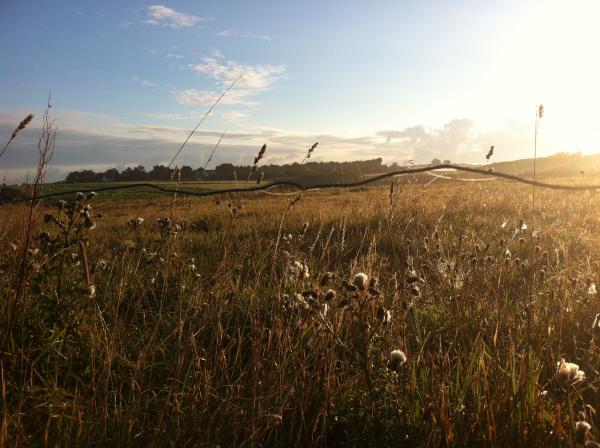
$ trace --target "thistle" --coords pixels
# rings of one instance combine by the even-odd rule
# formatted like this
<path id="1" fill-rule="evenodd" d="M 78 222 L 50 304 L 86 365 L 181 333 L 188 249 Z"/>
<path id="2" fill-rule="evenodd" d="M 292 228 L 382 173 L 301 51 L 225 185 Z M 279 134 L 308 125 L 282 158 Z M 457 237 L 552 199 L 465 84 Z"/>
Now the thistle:
<path id="1" fill-rule="evenodd" d="M 387 368 L 393 371 L 398 372 L 402 366 L 407 360 L 407 356 L 403 351 L 398 349 L 391 352 L 389 362 L 388 360 Z"/>
<path id="2" fill-rule="evenodd" d="M 365 273 L 359 273 L 354 276 L 352 284 L 358 288 L 358 289 L 363 290 L 365 289 L 367 283 L 368 277 Z"/>
<path id="3" fill-rule="evenodd" d="M 576 384 L 584 380 L 585 378 L 585 372 L 579 369 L 578 365 L 573 363 L 567 362 L 563 359 L 557 363 L 556 381 L 559 385 L 563 387 Z"/>
<path id="4" fill-rule="evenodd" d="M 325 287 L 332 278 L 334 278 L 335 274 L 332 272 L 328 272 L 330 271 L 326 272 L 321 276 L 320 282 L 320 286 L 322 287 Z"/>
<path id="5" fill-rule="evenodd" d="M 330 301 L 336 297 L 336 291 L 332 289 L 329 289 L 325 294 L 323 298 L 326 301 Z"/>
<path id="6" fill-rule="evenodd" d="M 585 421 L 581 420 L 576 423 L 576 439 L 579 444 L 584 444 L 585 440 L 586 433 L 591 429 L 591 425 Z"/>

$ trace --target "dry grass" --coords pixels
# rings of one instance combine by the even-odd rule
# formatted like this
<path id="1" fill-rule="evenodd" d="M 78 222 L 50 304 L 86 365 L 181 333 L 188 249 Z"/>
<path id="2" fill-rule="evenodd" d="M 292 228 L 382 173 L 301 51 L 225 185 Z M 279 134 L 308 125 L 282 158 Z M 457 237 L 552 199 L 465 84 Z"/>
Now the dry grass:
<path id="1" fill-rule="evenodd" d="M 595 284 L 599 277 L 598 194 L 536 191 L 536 216 L 530 215 L 531 188 L 499 183 L 430 186 L 406 185 L 402 179 L 393 189 L 377 187 L 362 190 L 309 193 L 289 207 L 294 196 L 245 195 L 242 209 L 239 195 L 220 199 L 143 199 L 114 203 L 100 196 L 63 205 L 48 203 L 36 210 L 32 244 L 28 253 L 26 280 L 10 336 L 7 313 L 18 281 L 28 206 L 5 206 L 0 217 L 0 329 L 5 345 L 0 372 L 2 403 L 1 446 L 55 445 L 300 446 L 418 446 L 563 446 L 600 437 L 597 397 L 600 329 L 594 318 L 600 310 Z"/>

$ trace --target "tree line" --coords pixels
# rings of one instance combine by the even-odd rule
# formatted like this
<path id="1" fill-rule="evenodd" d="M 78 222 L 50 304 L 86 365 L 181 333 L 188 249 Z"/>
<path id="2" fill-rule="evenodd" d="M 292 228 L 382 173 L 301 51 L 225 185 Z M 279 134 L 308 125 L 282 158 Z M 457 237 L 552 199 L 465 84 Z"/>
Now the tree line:
<path id="1" fill-rule="evenodd" d="M 87 169 L 70 172 L 66 177 L 66 183 L 76 183 L 122 181 L 152 181 L 159 180 L 163 181 L 174 180 L 189 181 L 208 180 L 223 181 L 246 180 L 250 177 L 252 166 L 237 166 L 230 163 L 223 163 L 216 166 L 214 170 L 206 170 L 201 167 L 195 168 L 186 165 L 179 168 L 172 168 L 162 165 L 155 165 L 149 171 L 142 165 L 127 168 L 121 171 L 115 168 L 99 172 Z M 263 176 L 267 179 L 279 179 L 298 180 L 318 182 L 325 180 L 330 181 L 333 175 L 337 179 L 347 181 L 360 178 L 366 175 L 379 174 L 391 170 L 400 168 L 396 163 L 389 166 L 384 164 L 381 158 L 349 162 L 313 162 L 278 165 L 273 164 L 260 166 L 258 172 L 254 174 L 253 179 Z"/>

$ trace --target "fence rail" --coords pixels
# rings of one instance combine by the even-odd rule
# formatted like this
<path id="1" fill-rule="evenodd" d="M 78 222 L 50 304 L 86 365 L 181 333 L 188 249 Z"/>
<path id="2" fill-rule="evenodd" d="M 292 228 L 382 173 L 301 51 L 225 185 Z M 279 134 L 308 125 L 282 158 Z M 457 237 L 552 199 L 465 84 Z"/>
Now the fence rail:
<path id="1" fill-rule="evenodd" d="M 86 193 L 141 188 L 149 188 L 167 194 L 178 194 L 187 196 L 204 197 L 230 193 L 253 192 L 267 190 L 278 187 L 289 187 L 301 191 L 310 191 L 337 188 L 348 188 L 357 187 L 373 183 L 388 178 L 404 175 L 416 174 L 440 170 L 453 170 L 494 177 L 548 189 L 574 191 L 595 191 L 600 190 L 600 185 L 569 185 L 546 183 L 505 173 L 449 164 L 441 164 L 431 166 L 400 169 L 359 181 L 343 183 L 330 183 L 311 185 L 305 185 L 298 182 L 283 180 L 262 184 L 251 187 L 237 187 L 224 189 L 204 191 L 195 191 L 183 189 L 166 188 L 157 184 L 149 183 L 136 183 L 124 185 L 109 186 L 91 189 L 76 189 L 39 195 L 34 198 L 23 198 L 0 201 L 0 206 L 12 203 L 26 202 L 74 194 L 78 192 Z"/>

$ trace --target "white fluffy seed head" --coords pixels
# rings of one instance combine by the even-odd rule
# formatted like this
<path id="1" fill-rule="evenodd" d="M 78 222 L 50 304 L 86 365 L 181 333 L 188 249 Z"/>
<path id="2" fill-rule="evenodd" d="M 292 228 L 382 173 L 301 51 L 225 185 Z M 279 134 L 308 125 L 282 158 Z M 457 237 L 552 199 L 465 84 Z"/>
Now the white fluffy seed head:
<path id="1" fill-rule="evenodd" d="M 587 433 L 591 428 L 591 425 L 585 421 L 578 421 L 576 424 L 576 439 L 578 443 L 583 444 L 585 441 L 585 437 Z"/>
<path id="2" fill-rule="evenodd" d="M 575 384 L 584 380 L 585 378 L 585 372 L 579 369 L 578 365 L 574 363 L 567 362 L 563 359 L 557 363 L 556 381 L 563 387 Z"/>
<path id="3" fill-rule="evenodd" d="M 365 273 L 359 273 L 354 276 L 353 280 L 353 284 L 358 288 L 361 290 L 365 289 L 367 283 L 368 277 Z"/>
<path id="4" fill-rule="evenodd" d="M 398 372 L 404 363 L 406 362 L 407 358 L 406 354 L 401 350 L 398 349 L 391 352 L 389 361 L 387 367 L 393 371 Z"/>

